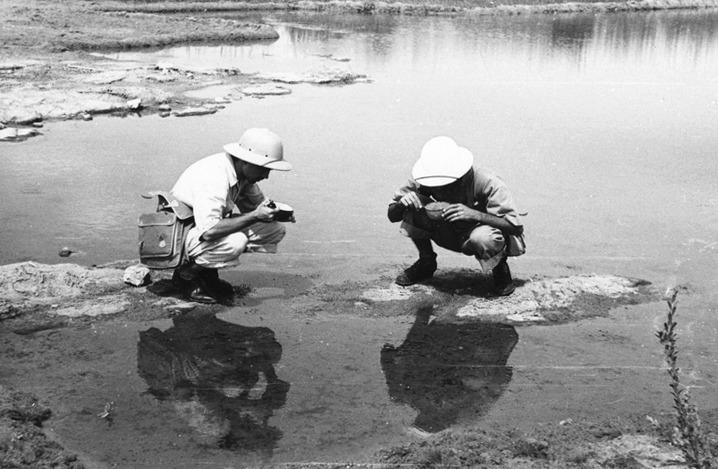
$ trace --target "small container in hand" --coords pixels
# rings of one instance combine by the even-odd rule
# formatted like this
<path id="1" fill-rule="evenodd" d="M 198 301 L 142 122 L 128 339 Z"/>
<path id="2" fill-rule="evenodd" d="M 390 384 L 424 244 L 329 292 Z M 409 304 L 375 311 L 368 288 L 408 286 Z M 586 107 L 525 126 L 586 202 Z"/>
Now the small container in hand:
<path id="1" fill-rule="evenodd" d="M 425 206 L 426 213 L 430 219 L 435 220 L 443 220 L 443 210 L 451 205 L 446 202 L 431 202 Z"/>
<path id="2" fill-rule="evenodd" d="M 292 220 L 294 213 L 293 209 L 288 205 L 283 203 L 277 202 L 273 202 L 276 207 L 279 211 L 275 214 L 274 219 L 275 221 L 284 222 L 288 222 Z"/>

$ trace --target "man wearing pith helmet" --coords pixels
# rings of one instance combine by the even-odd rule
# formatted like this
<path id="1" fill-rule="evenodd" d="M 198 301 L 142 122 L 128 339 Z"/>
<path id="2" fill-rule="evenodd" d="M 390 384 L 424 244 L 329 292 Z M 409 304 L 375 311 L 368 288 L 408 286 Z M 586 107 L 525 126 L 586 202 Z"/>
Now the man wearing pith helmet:
<path id="1" fill-rule="evenodd" d="M 472 153 L 449 137 L 441 136 L 430 139 L 424 146 L 412 170 L 412 177 L 396 191 L 388 209 L 388 216 L 391 222 L 402 222 L 401 233 L 411 238 L 419 253 L 419 259 L 396 278 L 396 283 L 405 287 L 431 278 L 438 267 L 432 242 L 446 249 L 475 257 L 484 271 L 492 271 L 494 282 L 494 295 L 507 296 L 514 292 L 515 287 L 507 261 L 507 256 L 517 256 L 524 253 L 523 226 L 509 190 L 503 180 L 490 170 L 477 164 Z"/>
<path id="2" fill-rule="evenodd" d="M 250 128 L 242 135 L 238 142 L 225 145 L 223 152 L 208 156 L 190 165 L 181 175 L 172 189 L 172 196 L 192 208 L 195 226 L 189 230 L 185 242 L 186 261 L 175 270 L 172 280 L 176 285 L 188 291 L 191 300 L 204 303 L 216 303 L 227 290 L 229 285 L 219 280 L 218 269 L 237 265 L 239 256 L 245 252 L 276 253 L 278 243 L 284 238 L 286 230 L 284 225 L 274 219 L 279 208 L 264 196 L 257 183 L 269 177 L 271 171 L 290 171 L 291 165 L 284 159 L 282 142 L 278 135 L 265 128 Z"/>

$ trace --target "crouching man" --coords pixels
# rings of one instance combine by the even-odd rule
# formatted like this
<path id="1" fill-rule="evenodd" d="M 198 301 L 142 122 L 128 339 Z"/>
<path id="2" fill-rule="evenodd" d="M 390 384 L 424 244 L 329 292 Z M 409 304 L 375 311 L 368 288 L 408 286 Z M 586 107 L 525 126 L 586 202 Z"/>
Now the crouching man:
<path id="1" fill-rule="evenodd" d="M 494 282 L 494 295 L 508 296 L 516 289 L 507 262 L 507 256 L 516 256 L 525 253 L 522 224 L 507 186 L 495 173 L 475 163 L 473 155 L 468 149 L 461 147 L 448 136 L 434 137 L 424 145 L 419 158 L 412 169 L 412 177 L 396 192 L 388 209 L 388 216 L 391 222 L 402 221 L 401 233 L 411 238 L 419 253 L 419 259 L 396 278 L 396 283 L 403 286 L 411 285 L 431 278 L 437 268 L 436 256 L 431 241 L 444 248 L 476 257 L 483 271 L 492 271 Z"/>
<path id="2" fill-rule="evenodd" d="M 175 270 L 172 280 L 177 286 L 187 291 L 191 300 L 204 303 L 214 303 L 229 293 L 230 285 L 219 280 L 218 269 L 237 265 L 239 256 L 245 252 L 276 253 L 277 245 L 285 236 L 285 226 L 274 220 L 278 208 L 264 196 L 256 183 L 268 178 L 271 170 L 286 171 L 291 170 L 291 165 L 283 159 L 283 144 L 276 134 L 266 129 L 253 128 L 246 131 L 238 142 L 225 145 L 224 152 L 205 157 L 189 166 L 180 176 L 171 191 L 175 198 L 192 208 L 195 226 L 190 229 L 185 240 L 186 261 Z"/>

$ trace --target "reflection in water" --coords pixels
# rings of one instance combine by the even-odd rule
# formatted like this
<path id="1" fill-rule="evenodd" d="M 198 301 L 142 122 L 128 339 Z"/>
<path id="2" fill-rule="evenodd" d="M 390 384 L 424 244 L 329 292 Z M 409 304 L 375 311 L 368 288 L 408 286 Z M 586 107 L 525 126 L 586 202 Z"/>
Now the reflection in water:
<path id="1" fill-rule="evenodd" d="M 419 412 L 414 422 L 417 428 L 430 432 L 437 432 L 447 428 L 463 415 L 473 414 L 472 419 L 479 417 L 499 398 L 512 376 L 511 368 L 505 364 L 518 339 L 518 335 L 514 327 L 494 324 L 439 324 L 430 321 L 431 307 L 418 310 L 416 320 L 403 343 L 397 348 L 386 343 L 381 352 L 381 361 L 391 399 L 411 406 Z"/>
<path id="2" fill-rule="evenodd" d="M 593 16 L 583 15 L 570 16 L 566 15 L 559 15 L 552 19 L 551 26 L 551 42 L 553 47 L 558 47 L 570 49 L 582 49 L 585 42 L 593 36 L 593 32 L 596 21 Z"/>
<path id="3" fill-rule="evenodd" d="M 172 401 L 179 413 L 197 433 L 202 443 L 226 449 L 258 452 L 265 457 L 270 457 L 282 434 L 280 430 L 267 424 L 274 411 L 284 406 L 290 384 L 277 378 L 274 366 L 281 358 L 282 348 L 270 329 L 262 327 L 247 327 L 224 321 L 215 317 L 186 317 L 173 318 L 174 325 L 164 332 L 154 327 L 141 332 L 138 347 L 138 374 L 148 383 L 150 393 L 159 399 Z"/>

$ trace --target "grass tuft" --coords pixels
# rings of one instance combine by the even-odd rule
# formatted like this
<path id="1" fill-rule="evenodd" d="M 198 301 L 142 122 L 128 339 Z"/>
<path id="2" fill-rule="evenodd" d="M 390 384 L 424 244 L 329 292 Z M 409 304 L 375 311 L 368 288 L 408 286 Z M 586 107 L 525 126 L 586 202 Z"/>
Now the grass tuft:
<path id="1" fill-rule="evenodd" d="M 665 358 L 668 365 L 668 373 L 670 377 L 670 388 L 674 403 L 673 405 L 676 415 L 676 424 L 673 429 L 672 440 L 673 444 L 681 450 L 688 464 L 695 469 L 710 469 L 712 457 L 707 443 L 707 439 L 702 430 L 701 423 L 696 406 L 691 403 L 688 389 L 680 383 L 680 369 L 677 363 L 678 359 L 676 327 L 677 299 L 678 292 L 674 290 L 667 301 L 669 309 L 666 321 L 663 325 L 663 329 L 655 332 L 664 349 Z"/>

